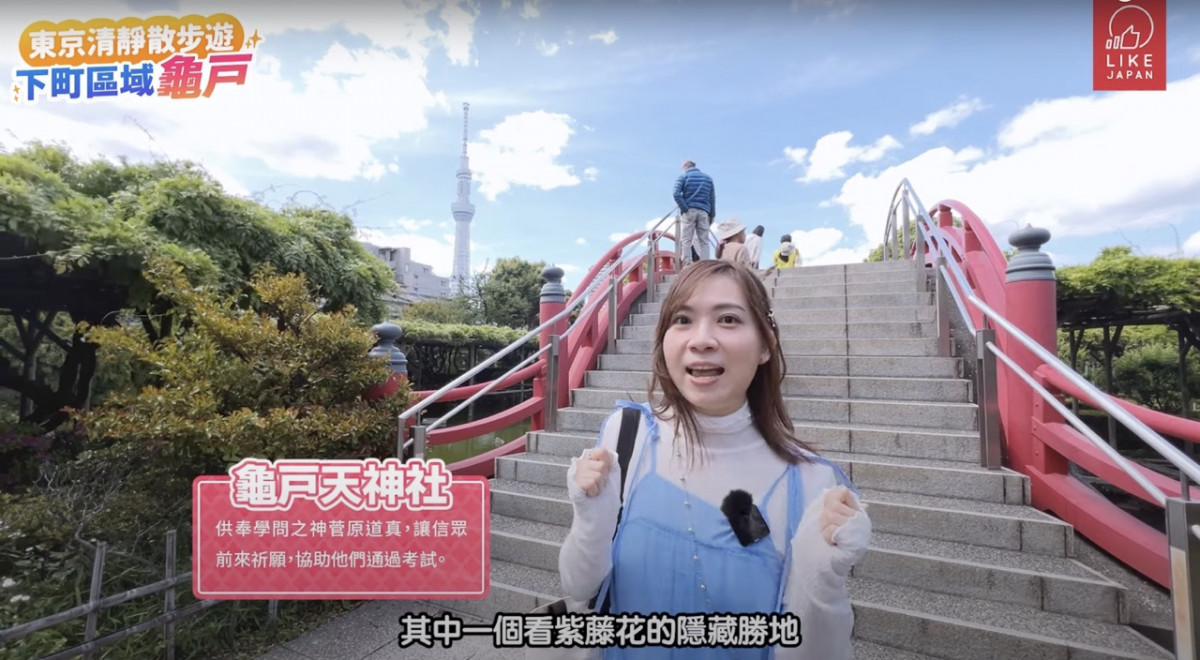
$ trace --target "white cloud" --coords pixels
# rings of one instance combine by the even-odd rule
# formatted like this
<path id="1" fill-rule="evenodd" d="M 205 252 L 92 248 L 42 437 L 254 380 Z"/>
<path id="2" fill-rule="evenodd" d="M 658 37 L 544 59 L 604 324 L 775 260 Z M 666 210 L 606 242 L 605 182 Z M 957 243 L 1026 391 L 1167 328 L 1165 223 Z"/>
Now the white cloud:
<path id="1" fill-rule="evenodd" d="M 575 273 L 581 271 L 581 267 L 575 265 L 569 264 L 555 264 L 560 268 L 566 273 Z"/>
<path id="2" fill-rule="evenodd" d="M 525 0 L 520 15 L 523 19 L 532 19 L 540 17 L 540 8 L 541 0 Z"/>
<path id="3" fill-rule="evenodd" d="M 36 105 L 0 105 L 0 123 L 15 134 L 0 136 L 4 145 L 49 136 L 70 145 L 79 158 L 127 156 L 134 160 L 153 158 L 189 159 L 201 163 L 233 193 L 246 194 L 240 185 L 225 173 L 255 161 L 258 167 L 286 176 L 340 180 L 375 179 L 397 166 L 381 162 L 373 152 L 374 144 L 427 128 L 427 112 L 450 107 L 442 94 L 432 92 L 426 82 L 429 47 L 441 45 L 455 64 L 468 60 L 477 9 L 456 0 L 445 3 L 423 1 L 377 7 L 347 6 L 322 14 L 318 5 L 299 12 L 280 12 L 251 4 L 233 13 L 247 29 L 267 36 L 255 56 L 245 84 L 219 86 L 209 98 L 182 100 L 157 97 L 118 97 L 103 103 L 75 104 L 41 101 Z M 366 37 L 371 44 L 353 49 L 336 42 L 326 49 L 309 70 L 289 78 L 282 75 L 282 62 L 271 52 L 271 35 L 287 30 L 325 30 L 337 26 Z M 45 11 L 39 6 L 7 13 L 0 24 L 15 34 L 31 21 L 131 14 L 126 5 L 88 5 L 87 17 L 67 10 Z M 186 1 L 175 14 L 211 14 L 211 7 Z M 0 68 L 16 65 L 15 47 L 0 51 Z M 312 116 L 337 116 L 339 121 L 313 125 Z M 444 30 L 430 28 L 430 20 L 440 19 Z M 390 90 L 384 102 L 378 90 Z"/>
<path id="4" fill-rule="evenodd" d="M 590 181 L 595 181 L 597 178 L 599 170 L 594 167 L 588 167 L 583 170 L 583 176 L 585 180 Z"/>
<path id="5" fill-rule="evenodd" d="M 844 232 L 835 228 L 823 227 L 810 230 L 794 230 L 790 233 L 793 244 L 797 246 L 806 258 L 815 258 L 833 249 L 844 238 Z"/>
<path id="6" fill-rule="evenodd" d="M 802 265 L 814 266 L 821 265 L 855 263 L 861 263 L 869 254 L 872 247 L 866 243 L 855 248 L 839 248 L 827 251 L 811 258 L 804 254 L 804 249 L 800 250 Z"/>
<path id="7" fill-rule="evenodd" d="M 575 240 L 575 244 L 581 246 L 587 245 L 587 241 L 584 237 L 580 237 L 576 239 Z"/>
<path id="8" fill-rule="evenodd" d="M 589 40 L 602 42 L 606 45 L 613 45 L 619 38 L 616 32 L 610 29 L 610 30 L 603 32 L 592 34 L 588 37 Z"/>
<path id="9" fill-rule="evenodd" d="M 557 43 L 547 42 L 543 40 L 539 40 L 537 48 L 544 56 L 551 57 L 559 53 L 560 47 Z"/>
<path id="10" fill-rule="evenodd" d="M 790 161 L 803 165 L 807 161 L 808 167 L 806 173 L 798 180 L 802 182 L 824 181 L 844 177 L 844 168 L 857 162 L 874 162 L 880 160 L 889 151 L 899 148 L 901 144 L 888 134 L 868 146 L 853 146 L 849 144 L 854 135 L 848 131 L 840 131 L 825 135 L 818 139 L 810 153 L 800 148 L 787 147 L 783 151 Z"/>
<path id="11" fill-rule="evenodd" d="M 572 127 L 574 122 L 569 115 L 539 111 L 508 116 L 493 128 L 480 131 L 483 141 L 470 143 L 472 169 L 480 183 L 480 193 L 491 200 L 514 186 L 525 186 L 548 190 L 560 187 L 579 185 L 580 179 L 572 173 L 571 167 L 557 162 L 574 131 Z"/>
<path id="12" fill-rule="evenodd" d="M 632 234 L 629 232 L 616 232 L 609 235 L 608 239 L 611 244 L 615 244 L 623 240 Z"/>
<path id="13" fill-rule="evenodd" d="M 940 109 L 927 115 L 922 121 L 910 126 L 910 135 L 930 135 L 942 128 L 951 128 L 959 124 L 971 115 L 986 108 L 979 98 L 966 99 L 961 98 L 953 104 L 945 108 Z"/>
<path id="14" fill-rule="evenodd" d="M 1195 108 L 1200 107 L 1200 74 L 1168 84 L 1168 91 L 1151 94 L 1094 94 L 1033 103 L 1022 110 L 998 134 L 997 147 L 987 152 L 973 146 L 956 152 L 944 147 L 934 148 L 872 176 L 858 174 L 847 180 L 834 200 L 847 208 L 851 223 L 861 226 L 872 244 L 881 240 L 888 202 L 901 178 L 909 178 L 926 206 L 948 196 L 967 204 L 992 230 L 1003 247 L 1010 232 L 1028 223 L 1051 230 L 1054 242 L 1073 235 L 1088 235 L 1178 221 L 1186 210 L 1200 208 L 1200 132 L 1195 130 Z"/>
<path id="15" fill-rule="evenodd" d="M 415 232 L 420 230 L 433 224 L 433 222 L 429 220 L 418 220 L 404 217 L 395 220 L 395 225 L 406 231 Z"/>
<path id="16" fill-rule="evenodd" d="M 449 277 L 453 270 L 453 236 L 447 235 L 437 238 L 412 233 L 404 234 L 394 234 L 372 229 L 357 229 L 356 238 L 380 247 L 407 247 L 411 249 L 412 260 L 430 265 L 437 276 Z M 476 246 L 472 244 L 473 251 Z"/>
<path id="17" fill-rule="evenodd" d="M 871 245 L 866 243 L 853 247 L 838 247 L 846 238 L 844 232 L 835 228 L 823 227 L 810 230 L 797 229 L 790 232 L 793 243 L 799 251 L 803 265 L 818 265 L 852 263 L 860 262 L 870 253 Z"/>
<path id="18" fill-rule="evenodd" d="M 474 23 L 479 14 L 477 6 L 473 8 L 454 2 L 448 2 L 441 11 L 441 17 L 447 28 L 446 32 L 440 36 L 440 41 L 447 55 L 451 62 L 460 65 L 464 65 L 470 62 L 471 44 L 473 40 Z"/>
<path id="19" fill-rule="evenodd" d="M 1182 247 L 1183 254 L 1186 256 L 1195 257 L 1200 257 L 1200 231 L 1198 231 L 1191 235 L 1184 243 Z"/>
<path id="20" fill-rule="evenodd" d="M 797 165 L 804 165 L 806 161 L 809 151 L 807 148 L 788 147 L 784 148 L 785 157 L 791 162 Z"/>

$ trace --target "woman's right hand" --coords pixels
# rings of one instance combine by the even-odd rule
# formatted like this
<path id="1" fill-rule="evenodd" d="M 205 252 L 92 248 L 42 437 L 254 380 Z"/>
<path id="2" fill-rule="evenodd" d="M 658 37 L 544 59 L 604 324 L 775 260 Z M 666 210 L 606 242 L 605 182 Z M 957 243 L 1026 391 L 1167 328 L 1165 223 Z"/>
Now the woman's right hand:
<path id="1" fill-rule="evenodd" d="M 574 480 L 587 497 L 594 497 L 602 491 L 613 465 L 613 452 L 603 448 L 594 448 L 586 452 L 581 458 L 577 459 Z"/>

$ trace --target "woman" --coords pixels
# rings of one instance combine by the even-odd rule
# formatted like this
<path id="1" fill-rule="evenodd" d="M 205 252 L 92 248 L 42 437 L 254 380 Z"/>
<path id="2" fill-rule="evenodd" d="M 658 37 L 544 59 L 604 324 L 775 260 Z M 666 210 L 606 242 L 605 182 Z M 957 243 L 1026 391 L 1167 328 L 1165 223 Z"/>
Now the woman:
<path id="1" fill-rule="evenodd" d="M 745 227 L 735 217 L 719 223 L 714 230 L 718 239 L 717 259 L 740 265 L 752 269 L 756 267 L 745 244 Z"/>
<path id="2" fill-rule="evenodd" d="M 844 585 L 851 567 L 866 551 L 871 525 L 842 471 L 818 456 L 795 435 L 780 392 L 785 366 L 767 292 L 753 272 L 723 261 L 705 261 L 684 268 L 667 294 L 656 329 L 650 389 L 652 405 L 618 403 L 641 409 L 641 424 L 635 441 L 621 510 L 620 469 L 614 454 L 620 411 L 607 419 L 597 447 L 574 459 L 566 475 L 575 518 L 560 554 L 560 572 L 570 605 L 580 608 L 600 590 L 599 603 L 609 598 L 609 613 L 693 613 L 794 612 L 801 620 L 803 643 L 795 648 L 605 648 L 604 658 L 755 658 L 836 660 L 849 657 L 853 615 Z M 747 517 L 721 511 L 741 492 L 753 502 Z M 768 533 L 747 535 L 745 521 L 760 517 Z"/>

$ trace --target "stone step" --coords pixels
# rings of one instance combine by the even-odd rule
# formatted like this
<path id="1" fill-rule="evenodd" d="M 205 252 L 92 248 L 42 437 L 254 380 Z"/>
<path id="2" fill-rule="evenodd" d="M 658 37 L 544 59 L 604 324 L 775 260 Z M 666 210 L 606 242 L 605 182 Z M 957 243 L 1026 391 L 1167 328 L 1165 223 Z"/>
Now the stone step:
<path id="1" fill-rule="evenodd" d="M 824 276 L 842 274 L 846 276 L 865 275 L 873 276 L 904 272 L 916 272 L 920 270 L 915 261 L 891 261 L 887 262 L 855 263 L 805 266 L 788 269 L 779 269 L 775 272 L 778 279 L 802 278 L 812 276 Z M 764 245 L 764 252 L 768 247 Z"/>
<path id="2" fill-rule="evenodd" d="M 957 402 L 965 403 L 971 400 L 970 382 L 965 380 L 946 378 L 890 378 L 815 376 L 793 376 L 785 376 L 781 386 L 784 396 L 834 398 L 909 400 Z M 648 372 L 599 370 L 586 372 L 584 387 L 645 392 L 650 380 Z"/>
<path id="3" fill-rule="evenodd" d="M 874 532 L 911 536 L 1061 557 L 1072 555 L 1074 538 L 1069 525 L 1026 506 L 1013 505 L 860 489 L 862 500 L 867 504 Z M 564 526 L 571 525 L 572 509 L 567 497 L 564 479 L 557 486 L 500 479 L 492 480 L 492 513 L 505 516 Z"/>
<path id="4" fill-rule="evenodd" d="M 887 377 L 908 378 L 958 378 L 961 374 L 961 362 L 959 358 L 948 357 L 889 356 L 806 356 L 785 354 L 786 373 L 790 375 L 813 376 Z M 649 353 L 641 354 L 603 354 L 599 356 L 598 368 L 605 371 L 625 371 L 648 372 L 652 369 Z"/>
<path id="5" fill-rule="evenodd" d="M 856 660 L 938 660 L 933 656 L 901 650 L 896 648 L 857 639 L 852 639 L 852 657 Z"/>
<path id="6" fill-rule="evenodd" d="M 854 283 L 895 281 L 900 278 L 911 276 L 915 282 L 926 278 L 926 269 L 917 268 L 915 264 L 906 264 L 901 266 L 881 268 L 879 264 L 866 264 L 869 268 L 861 268 L 859 263 L 827 266 L 806 266 L 799 268 L 780 270 L 764 276 L 762 281 L 769 287 L 777 285 L 790 286 L 800 286 L 806 284 Z M 670 285 L 677 276 L 673 272 L 662 276 L 660 283 Z"/>
<path id="7" fill-rule="evenodd" d="M 777 323 L 784 325 L 815 323 L 933 323 L 936 319 L 936 308 L 929 306 L 908 306 L 856 307 L 848 308 L 843 305 L 837 305 L 833 307 L 802 309 L 774 309 Z M 658 321 L 657 307 L 653 313 L 634 313 L 629 316 L 628 324 L 635 326 L 647 325 L 654 326 Z"/>
<path id="8" fill-rule="evenodd" d="M 905 650 L 959 660 L 991 660 L 997 658 L 1032 658 L 1051 660 L 1064 660 L 1080 658 L 1123 658 L 1156 659 L 1173 657 L 1128 626 L 1053 613 L 1032 607 L 940 593 L 872 580 L 852 578 L 848 585 L 855 613 L 855 636 L 861 640 L 885 644 Z"/>
<path id="9" fill-rule="evenodd" d="M 767 282 L 766 287 L 770 296 L 775 299 L 792 298 L 840 296 L 873 293 L 910 293 L 926 291 L 927 280 L 914 274 L 910 276 L 901 275 L 897 277 L 877 276 L 870 279 L 847 282 L 841 279 L 831 280 L 816 278 L 801 280 L 790 279 L 779 282 Z M 665 296 L 671 288 L 671 282 L 659 282 L 655 290 L 658 297 Z"/>
<path id="10" fill-rule="evenodd" d="M 932 323 L 845 323 L 804 322 L 779 325 L 780 338 L 797 339 L 901 339 L 932 338 L 936 337 L 936 325 Z M 657 326 L 645 324 L 622 326 L 619 331 L 618 339 L 629 339 L 652 340 Z"/>
<path id="11" fill-rule="evenodd" d="M 882 400 L 795 397 L 787 396 L 784 401 L 789 417 L 798 423 L 811 422 L 825 422 L 872 425 L 894 424 L 905 427 L 963 431 L 974 431 L 977 427 L 977 407 L 971 403 Z M 567 415 L 578 408 L 611 411 L 616 401 L 623 399 L 646 403 L 647 392 L 634 390 L 607 390 L 584 388 L 572 392 L 572 406 L 559 411 L 561 429 L 592 430 L 587 427 L 578 427 L 567 421 Z"/>
<path id="12" fill-rule="evenodd" d="M 988 470 L 974 465 L 921 459 L 871 456 L 826 452 L 824 456 L 839 466 L 859 489 L 906 493 L 1005 504 L 1021 504 L 1026 502 L 1027 477 L 1008 470 Z M 567 470 L 572 457 L 567 455 L 523 453 L 496 458 L 495 474 L 498 479 L 565 487 Z"/>
<path id="13" fill-rule="evenodd" d="M 830 452 L 850 452 L 882 456 L 908 457 L 976 464 L 980 462 L 980 439 L 977 431 L 949 431 L 934 429 L 898 426 L 894 424 L 874 425 L 853 425 L 830 423 L 804 422 L 795 424 L 796 433 L 801 439 L 821 453 Z"/>
<path id="14" fill-rule="evenodd" d="M 775 284 L 768 292 L 774 300 L 820 297 L 837 297 L 868 294 L 895 294 L 918 293 L 925 291 L 925 282 L 916 278 L 901 277 L 897 279 L 883 279 L 875 281 L 844 283 L 797 282 L 790 280 L 784 280 Z"/>
<path id="15" fill-rule="evenodd" d="M 860 490 L 874 490 L 1016 505 L 1028 503 L 1028 477 L 1006 468 L 991 470 L 975 464 L 908 457 L 882 456 L 826 451 L 822 455 L 840 466 Z"/>
<path id="16" fill-rule="evenodd" d="M 811 356 L 910 356 L 933 357 L 938 355 L 938 343 L 935 338 L 903 339 L 878 338 L 870 339 L 799 339 L 782 336 L 781 345 L 784 355 Z M 616 354 L 631 354 L 650 355 L 653 350 L 653 339 L 619 339 L 616 343 Z"/>
<path id="17" fill-rule="evenodd" d="M 879 431 L 901 433 L 917 431 L 926 434 L 948 434 L 960 437 L 967 436 L 978 438 L 977 432 L 964 430 L 948 432 L 944 429 L 926 427 L 890 425 L 886 419 L 882 424 L 870 424 L 862 421 L 868 412 L 878 412 L 887 408 L 871 410 L 859 407 L 858 412 L 862 413 L 854 423 L 819 422 L 814 420 L 791 418 L 798 431 L 808 431 L 810 435 L 801 439 L 813 438 L 816 445 L 827 450 L 848 447 L 850 438 L 846 431 Z M 616 400 L 632 398 L 622 392 L 614 398 L 612 405 L 591 408 L 583 407 L 571 407 L 558 410 L 559 431 L 585 435 L 598 433 L 605 418 L 612 412 Z M 891 402 L 898 406 L 904 404 L 920 408 L 922 404 L 907 402 Z M 895 437 L 881 436 L 875 441 L 880 442 L 894 441 Z M 888 455 L 897 455 L 894 450 Z M 891 410 L 899 410 L 893 406 Z"/>
<path id="18" fill-rule="evenodd" d="M 1127 622 L 1125 589 L 1070 558 L 1048 557 L 984 547 L 876 533 L 866 555 L 853 569 L 852 575 L 857 578 L 927 589 L 941 593 L 1015 604 L 1112 623 Z M 558 571 L 558 556 L 570 527 L 494 515 L 491 519 L 491 546 L 493 559 L 552 572 Z"/>
<path id="19" fill-rule="evenodd" d="M 490 561 L 490 587 L 488 596 L 483 599 L 473 600 L 458 599 L 452 600 L 433 600 L 427 601 L 438 607 L 470 615 L 491 622 L 498 613 L 525 613 L 560 598 L 563 591 L 557 568 L 550 570 L 541 569 L 497 559 L 493 551 Z"/>
<path id="20" fill-rule="evenodd" d="M 932 291 L 923 293 L 861 294 L 774 299 L 771 304 L 775 310 L 807 310 L 845 307 L 850 308 L 875 307 L 910 307 L 931 306 L 934 300 Z M 639 303 L 638 314 L 656 313 L 661 310 L 662 300 Z"/>
<path id="21" fill-rule="evenodd" d="M 801 423 L 795 425 L 796 436 L 820 453 L 831 452 L 851 452 L 875 455 L 920 458 L 973 464 L 978 464 L 980 457 L 978 433 L 957 433 L 926 429 L 896 427 L 892 425 L 851 427 L 839 424 Z M 584 449 L 595 447 L 599 430 L 599 420 L 594 431 L 564 431 L 557 433 L 534 431 L 527 436 L 527 452 L 572 456 L 579 456 Z"/>
<path id="22" fill-rule="evenodd" d="M 860 489 L 860 498 L 868 503 L 873 529 L 877 532 L 990 547 L 1058 557 L 1074 555 L 1073 529 L 1064 522 L 1028 506 L 924 495 L 916 493 Z"/>
<path id="23" fill-rule="evenodd" d="M 851 571 L 855 577 L 927 589 L 933 591 L 1029 606 L 1053 612 L 1114 623 L 1128 623 L 1129 615 L 1125 588 L 1071 558 L 1044 556 L 986 547 L 896 535 L 876 533 L 872 536 L 870 552 Z"/>

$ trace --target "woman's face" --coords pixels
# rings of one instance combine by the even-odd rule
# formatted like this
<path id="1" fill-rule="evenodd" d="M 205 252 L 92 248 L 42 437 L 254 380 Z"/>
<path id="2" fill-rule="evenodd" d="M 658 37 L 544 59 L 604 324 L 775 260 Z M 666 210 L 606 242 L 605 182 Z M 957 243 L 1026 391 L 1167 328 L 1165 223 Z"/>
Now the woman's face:
<path id="1" fill-rule="evenodd" d="M 664 357 L 671 380 L 687 400 L 702 414 L 713 416 L 727 415 L 737 410 L 746 401 L 746 393 L 759 366 L 769 360 L 770 352 L 760 335 L 744 294 L 733 279 L 724 275 L 716 275 L 699 284 L 691 296 L 670 320 L 663 342 Z"/>

